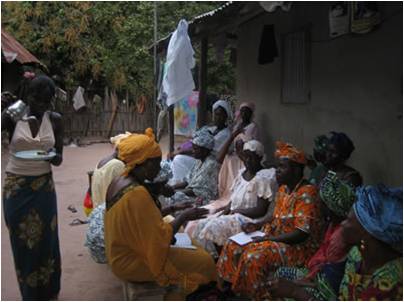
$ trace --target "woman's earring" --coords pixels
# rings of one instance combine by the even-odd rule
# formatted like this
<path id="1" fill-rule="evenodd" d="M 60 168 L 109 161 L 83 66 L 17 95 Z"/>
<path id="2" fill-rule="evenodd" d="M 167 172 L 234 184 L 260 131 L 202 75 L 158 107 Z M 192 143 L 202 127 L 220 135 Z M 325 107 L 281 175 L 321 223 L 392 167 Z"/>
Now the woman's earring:
<path id="1" fill-rule="evenodd" d="M 361 251 L 364 251 L 365 249 L 365 240 L 363 239 L 361 239 L 360 243 L 360 247 Z"/>

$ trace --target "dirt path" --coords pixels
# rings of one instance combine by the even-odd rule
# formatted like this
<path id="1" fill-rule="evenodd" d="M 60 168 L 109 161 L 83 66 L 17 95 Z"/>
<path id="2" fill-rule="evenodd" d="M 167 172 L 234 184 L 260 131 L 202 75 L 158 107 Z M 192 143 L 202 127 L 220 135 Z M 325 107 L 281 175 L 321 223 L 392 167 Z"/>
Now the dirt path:
<path id="1" fill-rule="evenodd" d="M 112 152 L 112 146 L 108 144 L 97 144 L 85 147 L 65 147 L 64 152 L 64 161 L 62 166 L 53 169 L 58 201 L 59 228 L 61 255 L 62 253 L 62 282 L 59 300 L 123 300 L 121 285 L 117 278 L 112 274 L 107 266 L 95 263 L 84 246 L 84 241 L 87 225 L 72 226 L 68 224 L 75 218 L 85 218 L 82 208 L 82 203 L 88 184 L 87 171 L 91 170 L 101 158 Z M 1 223 L 1 300 L 21 300 L 16 278 L 7 228 L 5 226 L 2 212 Z M 7 154 L 2 150 L 2 181 L 4 177 L 4 171 L 7 161 Z M 78 213 L 71 213 L 67 208 L 72 203 L 76 208 Z"/>

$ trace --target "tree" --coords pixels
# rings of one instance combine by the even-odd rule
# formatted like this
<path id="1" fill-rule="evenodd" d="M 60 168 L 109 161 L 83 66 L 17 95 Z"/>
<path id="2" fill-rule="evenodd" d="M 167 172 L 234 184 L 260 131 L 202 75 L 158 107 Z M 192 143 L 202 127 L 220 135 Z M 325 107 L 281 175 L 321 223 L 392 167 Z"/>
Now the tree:
<path id="1" fill-rule="evenodd" d="M 2 26 L 13 35 L 48 66 L 51 74 L 59 74 L 64 80 L 66 86 L 72 88 L 78 85 L 86 87 L 90 85 L 101 87 L 107 86 L 120 91 L 126 90 L 138 94 L 146 93 L 150 95 L 153 88 L 153 58 L 148 51 L 148 47 L 153 43 L 153 2 L 66 2 L 62 1 L 30 2 L 8 2 L 2 2 Z M 213 9 L 223 4 L 219 2 L 158 2 L 158 21 L 159 37 L 163 37 L 175 29 L 179 20 L 183 18 L 188 20 L 197 15 Z M 231 67 L 227 55 L 224 64 L 212 64 L 214 57 L 211 53 L 208 58 L 215 73 L 211 82 L 213 91 L 227 90 L 233 86 Z"/>

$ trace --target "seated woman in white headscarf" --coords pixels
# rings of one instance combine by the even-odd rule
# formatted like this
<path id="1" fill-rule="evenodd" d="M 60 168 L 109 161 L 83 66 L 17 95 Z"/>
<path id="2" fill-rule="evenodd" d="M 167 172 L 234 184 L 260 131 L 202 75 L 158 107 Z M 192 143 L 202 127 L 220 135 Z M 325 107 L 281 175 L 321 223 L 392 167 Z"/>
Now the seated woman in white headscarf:
<path id="1" fill-rule="evenodd" d="M 230 197 L 230 189 L 240 170 L 244 169 L 244 165 L 239 155 L 242 150 L 243 143 L 252 140 L 259 140 L 258 126 L 253 120 L 253 116 L 255 108 L 254 102 L 243 102 L 239 107 L 239 109 L 236 113 L 235 124 L 232 134 L 223 145 L 217 156 L 218 160 L 222 165 L 219 174 L 219 197 L 227 199 Z"/>
<path id="2" fill-rule="evenodd" d="M 219 100 L 213 104 L 213 112 L 214 126 L 205 126 L 200 129 L 208 129 L 214 137 L 214 144 L 212 152 L 213 156 L 217 156 L 223 145 L 230 136 L 231 133 L 228 127 L 228 121 L 232 119 L 232 112 L 230 104 L 227 101 Z M 182 182 L 195 164 L 196 162 L 193 153 L 192 144 L 188 141 L 179 150 L 169 155 L 173 160 L 171 165 L 173 176 L 172 180 L 169 182 L 172 184 Z"/>
<path id="3" fill-rule="evenodd" d="M 215 245 L 220 247 L 224 245 L 229 237 L 242 231 L 241 226 L 243 223 L 254 222 L 256 218 L 260 218 L 272 214 L 270 205 L 273 201 L 277 190 L 277 186 L 274 168 L 268 169 L 264 169 L 261 163 L 264 157 L 264 148 L 262 144 L 254 139 L 245 143 L 243 148 L 245 169 L 241 170 L 233 183 L 231 190 L 231 196 L 229 204 L 218 210 L 217 214 L 211 216 L 205 219 L 199 220 L 192 235 L 193 238 L 204 246 L 214 257 L 219 257 Z"/>
<path id="4" fill-rule="evenodd" d="M 186 177 L 184 182 L 178 183 L 171 187 L 176 191 L 174 195 L 166 200 L 166 205 L 169 206 L 179 204 L 179 203 L 190 202 L 198 203 L 198 205 L 203 205 L 216 198 L 218 193 L 218 174 L 220 165 L 213 154 L 213 150 L 215 142 L 212 133 L 206 128 L 202 128 L 195 132 L 192 142 L 193 152 L 196 163 L 192 168 Z"/>

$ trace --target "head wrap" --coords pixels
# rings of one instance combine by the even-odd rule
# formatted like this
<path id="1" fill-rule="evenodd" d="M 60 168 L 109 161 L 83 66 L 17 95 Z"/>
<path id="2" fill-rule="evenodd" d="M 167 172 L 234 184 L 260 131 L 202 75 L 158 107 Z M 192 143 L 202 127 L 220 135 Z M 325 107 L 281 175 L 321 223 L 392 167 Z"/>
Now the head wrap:
<path id="1" fill-rule="evenodd" d="M 126 165 L 124 174 L 126 177 L 134 167 L 143 163 L 148 159 L 160 157 L 162 154 L 159 144 L 155 141 L 155 137 L 152 129 L 148 127 L 145 131 L 145 134 L 133 134 L 121 140 L 118 146 L 118 155 L 119 159 L 123 161 Z"/>
<path id="2" fill-rule="evenodd" d="M 218 107 L 222 107 L 225 111 L 227 115 L 227 119 L 230 120 L 232 120 L 233 116 L 232 111 L 232 109 L 229 103 L 230 102 L 228 102 L 224 100 L 219 100 L 215 102 L 212 107 L 214 112 Z"/>
<path id="3" fill-rule="evenodd" d="M 192 143 L 198 146 L 203 147 L 207 149 L 212 150 L 214 147 L 214 137 L 207 128 L 204 127 L 195 132 L 192 141 Z"/>
<path id="4" fill-rule="evenodd" d="M 366 231 L 379 240 L 386 243 L 398 251 L 402 251 L 403 237 L 403 211 L 402 188 L 389 188 L 383 185 L 379 185 L 377 186 L 368 186 L 358 188 L 356 192 L 357 197 L 357 201 L 353 206 L 354 211 L 358 220 Z"/>
<path id="5" fill-rule="evenodd" d="M 345 218 L 348 214 L 352 206 L 356 199 L 355 191 L 353 187 L 347 183 L 341 180 L 337 177 L 335 172 L 329 171 L 324 179 L 320 182 L 320 196 L 323 201 L 332 212 L 338 216 Z"/>
<path id="6" fill-rule="evenodd" d="M 133 133 L 126 131 L 125 133 L 116 135 L 116 136 L 110 138 L 110 142 L 116 146 L 114 147 L 117 147 L 122 139 L 123 139 L 131 135 Z"/>
<path id="7" fill-rule="evenodd" d="M 322 135 L 315 137 L 314 142 L 314 150 L 316 150 L 318 152 L 324 153 L 326 150 L 327 145 L 329 141 L 329 140 L 326 135 Z"/>
<path id="8" fill-rule="evenodd" d="M 331 134 L 331 135 L 329 139 L 329 143 L 335 145 L 337 151 L 343 159 L 348 159 L 355 148 L 352 141 L 351 140 L 345 133 L 341 132 L 335 132 L 333 131 L 329 133 Z"/>
<path id="9" fill-rule="evenodd" d="M 244 151 L 248 150 L 257 154 L 258 156 L 263 157 L 264 155 L 264 146 L 259 141 L 255 140 L 251 140 L 244 143 L 243 148 Z"/>
<path id="10" fill-rule="evenodd" d="M 255 109 L 255 104 L 252 102 L 244 102 L 240 104 L 239 108 L 236 112 L 235 115 L 235 119 L 239 119 L 240 115 L 240 111 L 243 107 L 247 107 L 248 108 L 254 113 Z"/>
<path id="11" fill-rule="evenodd" d="M 277 143 L 276 141 L 276 146 L 275 157 L 278 158 L 283 159 L 281 158 L 286 158 L 297 163 L 305 165 L 307 162 L 304 152 L 295 148 L 292 144 L 279 141 Z"/>
<path id="12" fill-rule="evenodd" d="M 154 179 L 153 182 L 156 183 L 168 182 L 173 176 L 173 175 L 170 163 L 167 161 L 163 161 L 165 160 L 161 161 L 160 166 L 161 168 L 158 174 Z"/>

